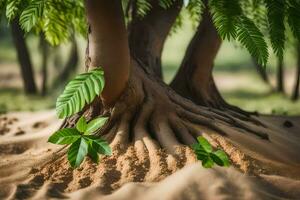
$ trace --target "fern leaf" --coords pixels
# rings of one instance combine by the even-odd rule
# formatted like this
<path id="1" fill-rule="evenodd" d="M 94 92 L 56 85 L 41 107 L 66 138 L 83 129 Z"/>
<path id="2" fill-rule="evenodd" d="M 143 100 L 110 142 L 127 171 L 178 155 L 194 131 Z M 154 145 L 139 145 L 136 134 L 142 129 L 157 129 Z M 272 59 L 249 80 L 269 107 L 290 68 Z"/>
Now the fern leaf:
<path id="1" fill-rule="evenodd" d="M 295 0 L 291 0 L 290 2 L 290 6 L 288 7 L 287 12 L 288 23 L 292 31 L 294 36 L 300 41 L 300 2 L 298 2 Z"/>
<path id="2" fill-rule="evenodd" d="M 283 59 L 283 54 L 285 42 L 285 27 L 284 23 L 285 17 L 285 4 L 284 0 L 265 0 L 267 7 L 267 13 L 269 25 L 269 30 L 270 38 L 273 49 L 275 53 L 278 57 L 279 59 Z"/>
<path id="3" fill-rule="evenodd" d="M 261 65 L 265 66 L 267 62 L 269 54 L 268 55 L 268 50 L 267 43 L 265 42 L 263 34 L 260 31 L 252 21 L 246 17 L 244 17 L 244 16 L 240 18 L 240 23 L 238 23 L 237 35 L 237 39 L 249 52 L 257 61 Z"/>
<path id="4" fill-rule="evenodd" d="M 235 39 L 237 35 L 237 25 L 239 20 L 239 16 L 241 15 L 242 10 L 238 0 L 211 0 L 209 5 L 212 11 L 213 16 L 213 20 L 216 27 L 220 36 L 224 39 Z"/>
<path id="5" fill-rule="evenodd" d="M 149 11 L 150 11 L 152 7 L 150 3 L 146 0 L 136 0 L 136 12 L 137 16 L 141 17 L 141 18 L 147 15 Z"/>
<path id="6" fill-rule="evenodd" d="M 9 21 L 13 20 L 19 13 L 19 10 L 21 6 L 22 2 L 22 0 L 9 0 L 7 1 L 6 12 L 6 16 Z"/>
<path id="7" fill-rule="evenodd" d="M 75 79 L 70 82 L 66 87 L 62 95 L 59 96 L 56 103 L 56 111 L 59 118 L 64 118 L 72 115 L 82 110 L 86 104 L 88 104 L 92 102 L 96 96 L 99 96 L 102 91 L 104 87 L 104 80 L 103 71 L 99 68 L 91 71 L 87 73 L 81 74 L 75 77 Z"/>
<path id="8" fill-rule="evenodd" d="M 41 18 L 43 16 L 43 12 L 45 3 L 44 1 L 46 0 L 33 0 L 23 11 L 21 14 L 20 18 L 20 22 L 21 26 L 25 31 L 29 32 L 37 23 L 40 17 Z"/>
<path id="9" fill-rule="evenodd" d="M 170 8 L 175 1 L 176 0 L 160 0 L 159 3 L 160 6 L 165 9 Z"/>

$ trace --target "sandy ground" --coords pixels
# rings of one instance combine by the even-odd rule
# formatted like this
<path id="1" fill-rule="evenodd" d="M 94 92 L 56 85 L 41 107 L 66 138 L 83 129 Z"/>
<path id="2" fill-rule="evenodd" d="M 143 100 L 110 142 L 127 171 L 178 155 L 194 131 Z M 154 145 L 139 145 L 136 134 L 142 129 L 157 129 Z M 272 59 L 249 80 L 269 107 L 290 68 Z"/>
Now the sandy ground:
<path id="1" fill-rule="evenodd" d="M 168 154 L 162 150 L 155 151 L 140 149 L 138 143 L 114 151 L 113 157 L 102 157 L 100 165 L 95 165 L 88 159 L 76 170 L 71 169 L 64 155 L 64 150 L 60 150 L 58 146 L 47 143 L 47 139 L 59 126 L 61 122 L 57 120 L 53 111 L 45 111 L 33 113 L 12 113 L 0 116 L 0 199 L 56 199 L 67 198 L 71 199 L 138 200 L 143 199 L 147 200 L 168 199 L 196 199 L 220 200 L 227 199 L 300 199 L 300 119 L 295 117 L 287 119 L 293 126 L 286 128 L 286 119 L 280 118 L 261 117 L 266 124 L 278 132 L 270 134 L 270 141 L 262 141 L 251 135 L 232 132 L 228 141 L 221 138 L 214 134 L 203 134 L 216 146 L 221 146 L 228 153 L 233 164 L 231 168 L 224 168 L 216 167 L 212 169 L 203 169 L 200 163 L 196 161 L 194 154 L 186 147 L 179 149 L 178 157 Z"/>

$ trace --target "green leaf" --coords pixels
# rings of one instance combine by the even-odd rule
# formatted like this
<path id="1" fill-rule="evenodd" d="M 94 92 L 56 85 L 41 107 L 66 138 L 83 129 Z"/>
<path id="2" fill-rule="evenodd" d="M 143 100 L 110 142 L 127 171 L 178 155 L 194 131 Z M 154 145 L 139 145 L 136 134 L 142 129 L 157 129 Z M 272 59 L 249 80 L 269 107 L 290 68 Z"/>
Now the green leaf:
<path id="1" fill-rule="evenodd" d="M 90 141 L 89 140 L 88 153 L 89 157 L 93 160 L 92 161 L 98 164 L 99 162 L 99 157 L 97 152 L 94 146 L 94 143 Z"/>
<path id="2" fill-rule="evenodd" d="M 7 0 L 6 12 L 6 16 L 9 21 L 13 20 L 19 13 L 20 12 L 20 8 L 22 5 L 22 0 Z"/>
<path id="3" fill-rule="evenodd" d="M 90 134 L 94 132 L 100 128 L 105 124 L 108 119 L 107 117 L 99 117 L 101 118 L 97 118 L 91 121 L 87 124 L 87 128 L 85 132 L 85 134 Z"/>
<path id="4" fill-rule="evenodd" d="M 112 151 L 110 146 L 109 146 L 108 142 L 102 139 L 97 136 L 87 135 L 88 136 L 84 136 L 84 137 L 92 142 L 93 142 L 93 146 L 96 151 L 101 154 L 106 155 L 112 155 Z"/>
<path id="5" fill-rule="evenodd" d="M 208 155 L 208 154 L 201 145 L 197 144 L 193 144 L 192 147 L 194 151 L 197 156 L 198 161 L 199 160 L 202 160 L 206 158 Z"/>
<path id="6" fill-rule="evenodd" d="M 213 149 L 211 145 L 207 140 L 207 138 L 206 140 L 203 136 L 199 136 L 197 139 L 199 143 L 204 150 L 209 153 L 212 152 Z"/>
<path id="7" fill-rule="evenodd" d="M 56 144 L 64 145 L 66 144 L 70 144 L 74 142 L 80 138 L 81 136 L 79 132 L 76 129 L 72 128 L 64 128 L 66 129 L 62 129 L 54 133 L 48 140 L 48 142 Z"/>
<path id="8" fill-rule="evenodd" d="M 98 68 L 87 73 L 81 74 L 77 76 L 71 81 L 69 83 L 66 87 L 62 95 L 59 96 L 56 103 L 56 111 L 59 118 L 64 118 L 72 115 L 82 110 L 86 104 L 91 103 L 98 94 L 99 96 L 104 87 L 104 74 L 102 69 Z"/>
<path id="9" fill-rule="evenodd" d="M 27 32 L 29 32 L 37 23 L 40 17 L 41 18 L 43 16 L 43 12 L 45 4 L 45 0 L 32 0 L 30 4 L 25 8 L 21 14 L 20 19 L 20 23 L 22 28 Z"/>
<path id="10" fill-rule="evenodd" d="M 73 168 L 79 167 L 82 162 L 84 158 L 88 153 L 88 145 L 85 139 L 84 138 L 80 138 L 70 146 L 68 153 L 68 159 L 70 163 Z"/>
<path id="11" fill-rule="evenodd" d="M 214 166 L 214 161 L 208 156 L 203 160 L 202 161 L 202 166 L 205 168 L 210 168 Z"/>
<path id="12" fill-rule="evenodd" d="M 230 162 L 228 157 L 225 152 L 221 150 L 218 150 L 214 152 L 211 155 L 211 156 L 215 163 L 216 163 L 221 166 L 230 166 Z"/>
<path id="13" fill-rule="evenodd" d="M 267 13 L 269 25 L 269 32 L 272 46 L 275 53 L 280 60 L 284 59 L 283 58 L 283 55 L 285 43 L 285 26 L 284 22 L 285 22 L 286 2 L 283 0 L 265 0 L 266 6 L 267 4 L 268 13 Z"/>
<path id="14" fill-rule="evenodd" d="M 251 20 L 246 17 L 240 17 L 240 21 L 238 24 L 237 39 L 248 51 L 252 56 L 253 57 L 257 60 L 258 64 L 265 66 L 267 62 L 269 54 L 268 52 L 268 48 L 263 35 L 259 29 L 257 27 Z"/>
<path id="15" fill-rule="evenodd" d="M 82 116 L 78 121 L 76 125 L 76 128 L 79 132 L 84 133 L 87 129 L 88 125 L 87 127 L 87 123 L 86 120 L 84 116 Z"/>
<path id="16" fill-rule="evenodd" d="M 287 13 L 288 23 L 293 33 L 294 37 L 298 39 L 299 42 L 300 40 L 300 11 L 299 13 L 300 6 L 300 2 L 294 1 L 290 1 L 290 4 L 288 8 Z"/>

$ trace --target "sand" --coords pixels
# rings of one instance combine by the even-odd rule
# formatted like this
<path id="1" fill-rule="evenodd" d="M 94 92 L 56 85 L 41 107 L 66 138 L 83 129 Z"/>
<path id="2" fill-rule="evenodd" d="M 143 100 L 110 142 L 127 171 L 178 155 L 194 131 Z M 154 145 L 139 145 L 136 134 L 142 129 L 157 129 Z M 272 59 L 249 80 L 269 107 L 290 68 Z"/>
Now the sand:
<path id="1" fill-rule="evenodd" d="M 102 157 L 99 165 L 94 164 L 87 158 L 80 168 L 73 171 L 64 155 L 65 151 L 58 146 L 47 143 L 47 139 L 62 123 L 56 119 L 54 111 L 45 111 L 32 113 L 12 113 L 0 116 L 0 199 L 59 199 L 64 198 L 75 199 L 134 200 L 143 199 L 147 200 L 168 199 L 206 199 L 210 200 L 229 199 L 300 199 L 300 118 L 294 117 L 260 117 L 274 131 L 270 132 L 270 141 L 265 141 L 253 135 L 232 129 L 227 140 L 208 130 L 204 134 L 214 146 L 222 147 L 229 154 L 233 164 L 230 168 L 215 167 L 211 169 L 203 169 L 189 147 L 180 147 L 176 155 L 171 155 L 162 150 L 150 151 L 139 147 L 139 142 L 128 145 L 121 149 L 115 150 L 112 157 Z"/>

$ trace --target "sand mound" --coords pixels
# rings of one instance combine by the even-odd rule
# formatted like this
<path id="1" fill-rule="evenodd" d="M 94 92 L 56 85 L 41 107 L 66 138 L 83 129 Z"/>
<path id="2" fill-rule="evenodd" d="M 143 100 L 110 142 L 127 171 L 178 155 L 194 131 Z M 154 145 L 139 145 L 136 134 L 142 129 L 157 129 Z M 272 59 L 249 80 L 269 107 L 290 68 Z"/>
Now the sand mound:
<path id="1" fill-rule="evenodd" d="M 138 143 L 115 149 L 112 157 L 102 157 L 99 165 L 94 164 L 87 158 L 80 168 L 74 170 L 70 167 L 64 154 L 65 150 L 53 145 L 46 143 L 48 136 L 59 127 L 60 122 L 56 120 L 53 111 L 34 113 L 14 113 L 0 117 L 0 153 L 1 157 L 0 170 L 0 199 L 46 199 L 53 198 L 90 199 L 106 199 L 110 200 L 125 199 L 217 199 L 271 199 L 286 198 L 299 199 L 300 159 L 298 154 L 300 149 L 299 118 L 291 118 L 287 120 L 293 125 L 288 127 L 287 135 L 282 135 L 275 133 L 271 136 L 271 142 L 260 140 L 244 134 L 232 132 L 227 141 L 213 133 L 206 135 L 215 146 L 221 146 L 229 154 L 235 168 L 224 169 L 220 168 L 204 169 L 196 161 L 195 157 L 190 148 L 186 147 L 178 147 L 178 151 L 173 155 L 168 154 L 162 150 L 150 151 L 139 147 Z M 272 127 L 280 132 L 286 129 L 286 118 L 276 118 L 278 126 Z M 265 117 L 270 126 L 274 126 L 274 122 Z M 247 176 L 240 172 L 247 172 Z"/>

